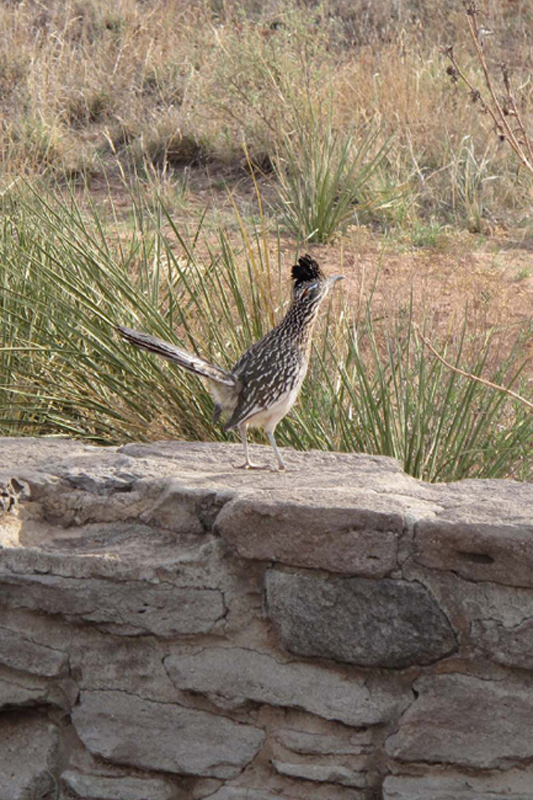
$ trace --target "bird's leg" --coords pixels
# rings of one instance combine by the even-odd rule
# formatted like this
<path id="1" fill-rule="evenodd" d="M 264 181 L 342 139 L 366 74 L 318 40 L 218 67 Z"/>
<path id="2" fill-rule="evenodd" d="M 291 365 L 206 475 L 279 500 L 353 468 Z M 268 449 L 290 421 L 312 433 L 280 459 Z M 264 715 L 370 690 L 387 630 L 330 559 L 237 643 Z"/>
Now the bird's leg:
<path id="1" fill-rule="evenodd" d="M 245 463 L 236 467 L 243 469 L 267 469 L 269 466 L 263 466 L 254 464 L 250 459 L 248 454 L 247 433 L 247 425 L 248 424 L 244 423 L 239 426 L 239 430 L 244 449 L 245 457 Z"/>
<path id="2" fill-rule="evenodd" d="M 272 447 L 274 451 L 277 461 L 279 470 L 285 470 L 286 467 L 277 446 L 274 435 L 274 431 L 266 431 L 267 436 Z"/>

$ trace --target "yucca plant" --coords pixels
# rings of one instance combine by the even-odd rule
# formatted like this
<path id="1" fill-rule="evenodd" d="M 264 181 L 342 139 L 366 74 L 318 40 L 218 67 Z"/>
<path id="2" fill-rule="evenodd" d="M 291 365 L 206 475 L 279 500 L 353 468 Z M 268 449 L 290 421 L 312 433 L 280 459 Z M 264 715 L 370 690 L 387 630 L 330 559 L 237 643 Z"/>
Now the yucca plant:
<path id="1" fill-rule="evenodd" d="M 283 149 L 274 163 L 279 186 L 279 199 L 278 210 L 281 224 L 300 241 L 325 243 L 356 219 L 356 207 L 363 202 L 363 191 L 366 183 L 379 166 L 387 152 L 388 142 L 379 145 L 381 135 L 378 127 L 371 127 L 358 135 L 354 131 L 342 134 L 335 131 L 330 122 L 321 123 L 311 115 L 307 123 L 297 123 L 295 130 L 285 136 Z"/>
<path id="2" fill-rule="evenodd" d="M 114 332 L 116 322 L 150 332 L 196 352 L 223 366 L 229 366 L 282 315 L 290 292 L 282 269 L 280 241 L 273 259 L 264 230 L 250 231 L 239 217 L 243 245 L 237 251 L 223 231 L 203 241 L 203 257 L 198 256 L 199 229 L 186 236 L 176 227 L 162 203 L 151 213 L 139 197 L 132 199 L 134 212 L 128 228 L 93 208 L 88 216 L 75 204 L 45 195 L 18 197 L 5 204 L 0 255 L 0 312 L 2 316 L 2 339 L 0 343 L 0 434 L 67 434 L 105 444 L 154 438 L 225 439 L 227 434 L 211 423 L 212 399 L 199 380 L 150 355 L 125 345 Z M 296 447 L 365 452 L 395 456 L 409 473 L 428 480 L 452 480 L 465 477 L 533 477 L 531 450 L 533 427 L 532 416 L 507 396 L 450 371 L 426 350 L 415 329 L 411 307 L 387 324 L 373 320 L 371 302 L 356 316 L 336 298 L 319 327 L 311 370 L 297 408 L 279 426 L 279 442 Z M 475 374 L 486 373 L 492 340 L 471 344 L 466 322 L 456 343 L 447 347 L 446 358 Z M 522 371 L 513 354 L 488 376 L 499 383 L 516 384 Z"/>
<path id="3" fill-rule="evenodd" d="M 518 404 L 513 406 L 504 395 L 450 370 L 428 352 L 418 334 L 410 307 L 405 317 L 399 317 L 387 331 L 375 325 L 370 308 L 358 329 L 354 326 L 348 340 L 344 363 L 339 364 L 339 392 L 343 401 L 344 446 L 348 449 L 385 454 L 398 458 L 408 474 L 431 481 L 456 480 L 473 476 L 502 477 L 511 474 L 523 474 L 531 468 L 529 452 L 533 438 L 533 419 Z M 467 316 L 454 345 L 443 346 L 454 366 L 466 361 L 471 374 L 478 377 L 486 367 L 491 349 L 491 336 L 480 342 L 468 342 Z M 495 369 L 493 377 L 495 383 L 506 381 L 511 385 L 518 383 L 524 364 L 514 365 L 512 355 Z"/>
<path id="4" fill-rule="evenodd" d="M 248 247 L 249 258 L 237 265 L 236 255 L 221 230 L 215 247 L 202 261 L 195 257 L 196 232 L 186 242 L 161 204 L 153 215 L 139 198 L 132 197 L 133 211 L 130 228 L 125 235 L 112 220 L 104 220 L 96 208 L 84 215 L 76 203 L 35 195 L 31 199 L 18 197 L 5 210 L 1 248 L 0 285 L 3 340 L 0 349 L 0 428 L 1 432 L 61 432 L 105 442 L 136 438 L 152 438 L 156 433 L 208 439 L 222 436 L 210 423 L 211 401 L 208 391 L 191 376 L 176 371 L 126 346 L 114 333 L 117 322 L 141 328 L 193 350 L 200 346 L 207 357 L 227 365 L 236 361 L 242 350 L 263 334 L 263 325 L 273 322 L 262 312 L 280 288 L 279 265 L 271 265 L 261 248 Z"/>

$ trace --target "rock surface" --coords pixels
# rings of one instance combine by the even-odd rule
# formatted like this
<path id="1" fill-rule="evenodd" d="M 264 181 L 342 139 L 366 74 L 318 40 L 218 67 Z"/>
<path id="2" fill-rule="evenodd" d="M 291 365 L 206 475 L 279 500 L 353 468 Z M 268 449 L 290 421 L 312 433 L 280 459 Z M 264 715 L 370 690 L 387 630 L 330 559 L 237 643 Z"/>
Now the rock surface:
<path id="1" fill-rule="evenodd" d="M 65 616 L 70 622 L 81 621 L 109 626 L 114 632 L 125 635 L 151 634 L 163 637 L 209 632 L 224 615 L 225 611 L 222 593 L 214 589 L 179 588 L 171 584 L 160 583 L 155 585 L 140 581 L 122 581 L 118 584 L 111 580 L 73 578 L 51 575 L 6 575 L 3 579 L 4 599 L 10 608 L 27 609 Z M 53 653 L 48 653 L 48 662 L 53 658 Z M 29 651 L 30 645 L 26 642 L 25 651 Z M 2 633 L 0 629 L 0 645 L 2 641 Z"/>
<path id="2" fill-rule="evenodd" d="M 253 789 L 241 787 L 232 787 L 229 786 L 219 789 L 215 794 L 209 795 L 209 800 L 292 800 L 289 796 L 280 794 L 275 790 L 269 790 Z"/>
<path id="3" fill-rule="evenodd" d="M 370 752 L 372 748 L 372 738 L 369 729 L 364 729 L 359 732 L 355 732 L 348 738 L 341 737 L 330 734 L 311 733 L 295 730 L 281 730 L 277 733 L 276 738 L 284 747 L 296 753 L 316 755 L 331 755 L 350 754 L 359 755 Z"/>
<path id="4" fill-rule="evenodd" d="M 447 485 L 427 485 L 405 475 L 394 460 L 353 454 L 286 452 L 287 474 L 233 470 L 242 457 L 240 445 L 165 443 L 99 448 L 65 440 L 3 439 L 0 448 L 0 800 L 26 800 L 60 791 L 61 800 L 312 800 L 527 800 L 531 799 L 533 746 L 530 734 L 533 700 L 533 486 L 509 481 L 468 481 Z M 272 461 L 271 449 L 252 447 L 257 461 Z"/>
<path id="5" fill-rule="evenodd" d="M 0 625 L 0 664 L 5 666 L 39 675 L 50 677 L 60 675 L 68 668 L 68 655 L 63 651 L 41 645 L 33 641 L 19 632 Z"/>
<path id="6" fill-rule="evenodd" d="M 531 735 L 531 720 L 533 716 L 533 697 L 530 687 L 506 685 L 499 681 L 480 680 L 470 676 L 456 674 L 434 676 L 417 681 L 414 687 L 419 696 L 402 718 L 400 730 L 387 741 L 386 750 L 392 757 L 401 761 L 424 762 L 460 765 L 466 767 L 484 769 L 506 768 L 517 762 L 525 762 L 533 757 L 533 739 Z"/>
<path id="7" fill-rule="evenodd" d="M 398 540 L 402 532 L 403 519 L 401 514 L 392 512 L 382 497 L 363 496 L 364 510 L 355 509 L 353 496 L 344 508 L 345 498 L 340 494 L 327 497 L 328 506 L 324 506 L 325 492 L 312 493 L 307 489 L 307 502 L 303 500 L 301 491 L 295 501 L 293 492 L 266 493 L 259 502 L 255 497 L 238 499 L 228 503 L 217 518 L 216 530 L 240 556 L 261 561 L 276 561 L 285 564 L 379 577 L 389 574 L 397 565 Z"/>
<path id="8" fill-rule="evenodd" d="M 250 725 L 238 724 L 228 719 L 201 711 L 164 703 L 156 703 L 115 691 L 82 692 L 80 704 L 73 710 L 72 721 L 77 734 L 91 753 L 112 763 L 132 766 L 140 769 L 223 778 L 235 777 L 255 757 L 264 742 L 264 731 Z"/>
<path id="9" fill-rule="evenodd" d="M 435 519 L 420 520 L 416 527 L 415 540 L 415 561 L 428 568 L 452 571 L 470 580 L 494 582 L 512 586 L 533 587 L 533 521 L 530 510 L 530 485 L 516 485 L 510 482 L 484 481 L 478 483 L 493 486 L 496 496 L 488 498 L 474 498 L 468 503 L 461 504 Z M 507 496 L 501 497 L 501 483 L 508 483 Z"/>
<path id="10" fill-rule="evenodd" d="M 360 773 L 342 766 L 333 765 L 303 764 L 286 763 L 275 759 L 271 762 L 275 770 L 282 775 L 321 783 L 338 784 L 345 786 L 360 788 L 365 788 L 367 785 L 366 776 Z"/>
<path id="11" fill-rule="evenodd" d="M 420 776 L 390 776 L 385 779 L 383 789 L 383 800 L 500 800 L 531 800 L 531 788 L 533 784 L 533 771 L 493 773 L 476 776 L 469 773 L 462 774 L 438 771 Z"/>
<path id="12" fill-rule="evenodd" d="M 397 580 L 372 580 L 364 578 L 346 578 L 324 577 L 269 570 L 266 581 L 268 610 L 283 648 L 300 656 L 328 658 L 367 667 L 376 666 L 399 668 L 415 664 L 429 664 L 456 651 L 456 640 L 451 626 L 435 600 L 425 588 L 412 582 Z"/>
<path id="13" fill-rule="evenodd" d="M 32 797 L 40 797 L 52 790 L 54 784 L 52 774 L 59 744 L 59 731 L 55 725 L 36 714 L 23 713 L 18 717 L 12 714 L 0 716 L 0 768 L 2 800 L 21 800 Z"/>
<path id="14" fill-rule="evenodd" d="M 150 778 L 146 779 L 133 776 L 113 777 L 87 775 L 77 770 L 68 770 L 62 774 L 63 785 L 76 797 L 88 800 L 176 800 L 176 789 L 163 779 L 159 778 Z"/>
<path id="15" fill-rule="evenodd" d="M 367 675 L 354 675 L 351 679 L 330 669 L 317 667 L 302 663 L 284 663 L 270 656 L 242 648 L 217 648 L 201 651 L 194 655 L 172 656 L 165 659 L 165 667 L 170 678 L 179 689 L 185 689 L 210 695 L 212 700 L 216 703 L 215 695 L 240 701 L 250 700 L 275 706 L 299 708 L 327 719 L 334 720 L 357 726 L 377 724 L 390 716 L 394 705 L 404 700 L 400 694 L 397 698 L 373 695 L 367 686 Z"/>

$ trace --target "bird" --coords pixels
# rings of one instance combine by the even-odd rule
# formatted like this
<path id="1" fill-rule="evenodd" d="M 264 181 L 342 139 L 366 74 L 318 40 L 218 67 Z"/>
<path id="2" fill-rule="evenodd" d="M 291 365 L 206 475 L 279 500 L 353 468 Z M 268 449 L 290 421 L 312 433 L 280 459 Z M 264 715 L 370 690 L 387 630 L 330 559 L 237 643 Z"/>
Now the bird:
<path id="1" fill-rule="evenodd" d="M 325 276 L 315 259 L 306 253 L 292 268 L 292 301 L 283 319 L 272 329 L 246 351 L 230 371 L 213 364 L 172 344 L 145 333 L 117 325 L 116 330 L 130 344 L 160 356 L 206 380 L 215 401 L 213 420 L 215 425 L 223 415 L 226 419 L 224 426 L 225 431 L 238 428 L 244 449 L 245 462 L 240 466 L 245 469 L 265 469 L 269 467 L 252 463 L 248 453 L 247 430 L 250 426 L 263 428 L 273 449 L 279 471 L 286 468 L 276 443 L 274 433 L 277 425 L 288 413 L 296 401 L 308 369 L 313 331 L 319 308 L 331 289 L 344 275 Z"/>

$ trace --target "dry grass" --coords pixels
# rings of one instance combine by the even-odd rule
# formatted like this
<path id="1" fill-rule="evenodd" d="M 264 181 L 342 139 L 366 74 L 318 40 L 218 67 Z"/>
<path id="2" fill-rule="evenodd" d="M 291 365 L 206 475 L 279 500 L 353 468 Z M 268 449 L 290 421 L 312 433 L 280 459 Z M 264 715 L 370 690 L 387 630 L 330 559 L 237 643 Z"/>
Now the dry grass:
<path id="1" fill-rule="evenodd" d="M 530 199 L 530 185 L 521 177 L 514 155 L 491 135 L 485 120 L 457 85 L 450 82 L 439 46 L 454 43 L 475 83 L 480 73 L 469 50 L 461 2 L 407 2 L 394 12 L 389 2 L 330 0 L 322 3 L 184 0 L 86 0 L 27 0 L 0 5 L 0 85 L 3 123 L 0 132 L 0 148 L 5 166 L 4 185 L 23 174 L 86 178 L 134 170 L 137 176 L 166 173 L 201 164 L 224 164 L 238 170 L 244 167 L 243 143 L 254 163 L 269 172 L 293 132 L 307 125 L 332 124 L 339 136 L 363 136 L 370 125 L 380 125 L 384 139 L 393 136 L 386 161 L 368 184 L 368 195 L 383 197 L 400 193 L 402 200 L 369 219 L 395 225 L 435 219 L 475 230 L 487 230 L 499 222 L 519 222 Z M 487 2 L 482 20 L 498 34 L 488 40 L 490 64 L 505 58 L 517 71 L 516 82 L 525 84 L 520 96 L 525 121 L 531 121 L 531 88 L 527 80 L 532 49 L 526 34 L 533 15 L 529 2 Z"/>

